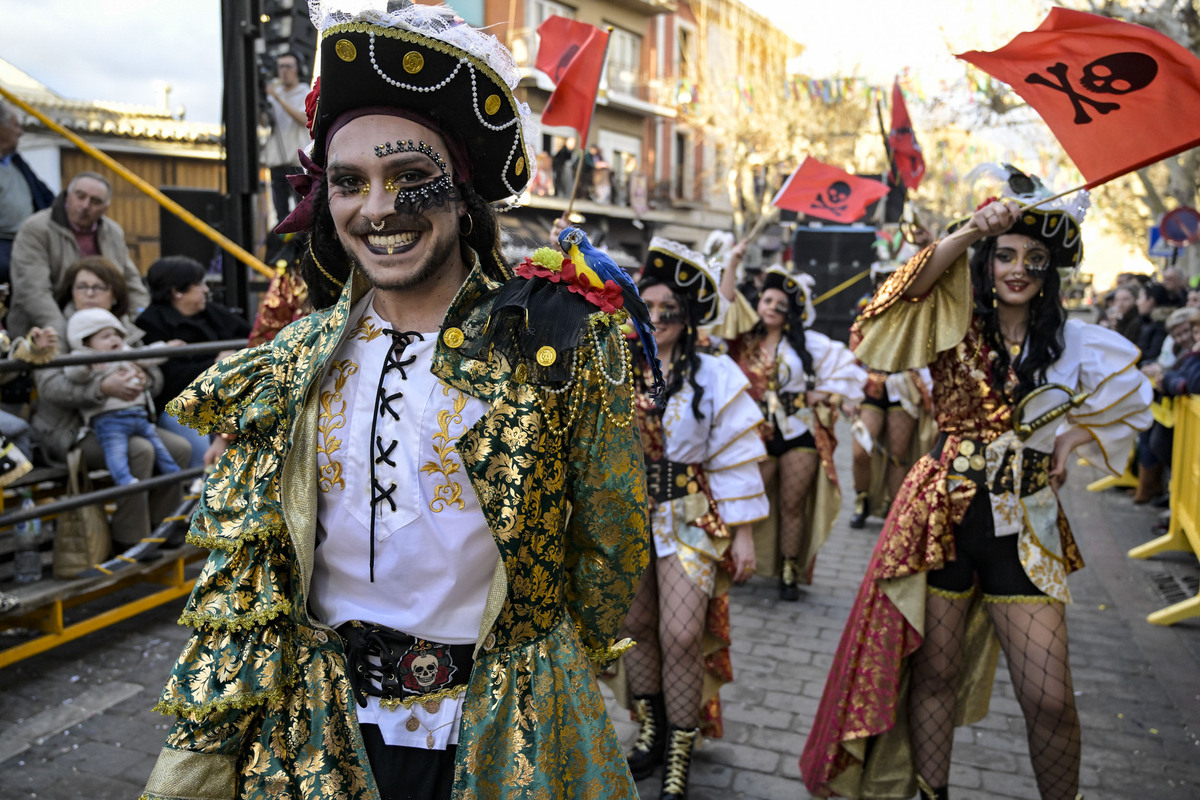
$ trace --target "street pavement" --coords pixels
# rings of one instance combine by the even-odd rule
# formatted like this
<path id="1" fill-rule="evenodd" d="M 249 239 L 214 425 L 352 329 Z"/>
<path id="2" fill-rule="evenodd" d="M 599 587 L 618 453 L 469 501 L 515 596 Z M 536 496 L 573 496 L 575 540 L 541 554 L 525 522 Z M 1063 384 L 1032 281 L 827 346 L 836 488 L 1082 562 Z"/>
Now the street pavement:
<path id="1" fill-rule="evenodd" d="M 1196 590 L 1198 561 L 1190 554 L 1165 555 L 1144 562 L 1128 559 L 1126 550 L 1151 538 L 1159 509 L 1133 506 L 1125 492 L 1088 493 L 1083 487 L 1098 474 L 1086 467 L 1076 467 L 1063 494 L 1087 567 L 1070 579 L 1075 602 L 1068 610 L 1072 671 L 1083 728 L 1082 791 L 1087 799 L 1196 800 L 1200 792 L 1200 618 L 1168 627 L 1151 626 L 1145 615 Z M 0 800 L 22 798 L 111 800 L 136 798 L 150 772 L 170 722 L 150 710 L 187 633 L 175 624 L 182 600 L 0 670 Z M 758 577 L 732 591 L 733 683 L 724 688 L 725 737 L 698 746 L 692 770 L 692 800 L 780 800 L 809 797 L 799 777 L 798 756 L 814 717 L 831 659 L 882 521 L 872 519 L 864 531 L 847 527 L 851 503 L 848 428 L 841 424 L 837 462 L 844 486 L 843 511 L 817 561 L 814 583 L 796 603 L 780 602 L 773 582 Z M 950 784 L 954 799 L 1025 800 L 1037 797 L 1022 719 L 1002 657 L 988 718 L 956 733 Z M 631 743 L 636 727 L 609 699 L 619 736 Z M 643 800 L 658 798 L 661 777 L 658 773 L 638 785 Z"/>

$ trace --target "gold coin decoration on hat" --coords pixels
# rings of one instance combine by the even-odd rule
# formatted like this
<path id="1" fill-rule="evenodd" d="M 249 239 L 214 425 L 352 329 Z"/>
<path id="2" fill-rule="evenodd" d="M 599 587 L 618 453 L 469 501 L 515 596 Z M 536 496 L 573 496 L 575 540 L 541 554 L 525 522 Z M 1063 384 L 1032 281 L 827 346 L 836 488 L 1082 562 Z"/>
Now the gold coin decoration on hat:
<path id="1" fill-rule="evenodd" d="M 662 259 L 660 258 L 656 258 L 655 257 L 654 262 L 655 267 L 660 268 L 662 267 L 664 263 Z"/>
<path id="2" fill-rule="evenodd" d="M 411 51 L 403 57 L 402 64 L 404 70 L 410 74 L 417 74 L 423 69 L 424 63 L 424 56 L 420 53 L 415 51 Z"/>
<path id="3" fill-rule="evenodd" d="M 515 174 L 519 176 L 524 173 L 525 163 L 525 159 L 523 156 L 518 158 L 515 164 Z"/>
<path id="4" fill-rule="evenodd" d="M 493 94 L 486 99 L 484 107 L 485 110 L 488 115 L 493 115 L 497 113 L 501 106 L 501 100 L 499 96 Z"/>
<path id="5" fill-rule="evenodd" d="M 540 348 L 536 354 L 536 359 L 539 364 L 544 367 L 548 367 L 554 364 L 557 358 L 557 353 L 553 347 L 548 345 Z"/>
<path id="6" fill-rule="evenodd" d="M 685 281 L 688 279 L 689 275 L 685 270 L 679 270 L 678 276 L 680 281 Z"/>
<path id="7" fill-rule="evenodd" d="M 335 53 L 342 61 L 351 62 L 356 58 L 357 52 L 355 45 L 347 39 L 339 39 L 335 45 Z"/>

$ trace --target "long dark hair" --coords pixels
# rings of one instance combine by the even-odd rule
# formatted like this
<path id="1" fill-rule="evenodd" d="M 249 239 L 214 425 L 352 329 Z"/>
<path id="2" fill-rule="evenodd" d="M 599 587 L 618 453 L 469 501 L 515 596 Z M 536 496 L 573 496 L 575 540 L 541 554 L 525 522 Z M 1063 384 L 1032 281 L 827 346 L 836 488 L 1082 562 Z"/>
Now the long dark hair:
<path id="1" fill-rule="evenodd" d="M 1064 329 L 1066 318 L 1060 295 L 1061 280 L 1056 266 L 1050 266 L 1042 273 L 1043 289 L 1030 301 L 1028 316 L 1028 347 L 1015 366 L 1018 384 L 1010 399 L 1015 404 L 1035 388 L 1045 382 L 1047 370 L 1062 355 L 1065 346 Z M 997 237 L 990 237 L 977 244 L 970 260 L 971 279 L 974 290 L 974 313 L 981 321 L 984 340 L 997 356 L 991 363 L 992 384 L 1001 391 L 1012 360 L 1000 330 L 997 310 L 994 304 L 995 292 L 993 261 L 997 245 Z"/>
<path id="2" fill-rule="evenodd" d="M 657 285 L 665 285 L 670 291 L 684 312 L 684 327 L 674 353 L 673 363 L 669 366 L 671 377 L 664 394 L 663 406 L 682 386 L 685 378 L 692 387 L 693 391 L 692 408 L 694 416 L 698 421 L 705 418 L 700 409 L 700 405 L 705 389 L 697 383 L 696 376 L 700 368 L 700 357 L 696 350 L 697 330 L 696 322 L 699 318 L 699 306 L 696 299 L 690 294 L 676 292 L 674 286 L 656 276 L 647 276 L 638 283 L 639 292 Z M 635 370 L 635 378 L 638 382 L 640 390 L 645 390 L 643 370 Z M 645 356 L 639 341 L 635 348 L 640 356 L 639 360 L 644 362 Z"/>
<path id="3" fill-rule="evenodd" d="M 310 241 L 310 247 L 306 247 L 300 262 L 301 274 L 309 289 L 309 297 L 312 307 L 317 310 L 333 306 L 340 295 L 342 286 L 349 279 L 352 268 L 352 260 L 339 241 L 335 224 L 329 209 L 327 179 L 323 178 L 311 189 L 316 195 L 314 201 L 314 218 Z M 460 241 L 471 247 L 478 255 L 484 270 L 494 279 L 503 281 L 512 274 L 500 253 L 496 212 L 475 191 L 468 180 L 456 186 L 471 220 L 468 232 L 460 235 Z"/>
<path id="4" fill-rule="evenodd" d="M 800 358 L 804 371 L 810 382 L 815 382 L 816 376 L 814 372 L 813 358 L 807 348 L 804 324 L 802 318 L 804 307 L 802 300 L 798 302 L 788 295 L 788 310 L 783 327 L 783 336 Z M 751 332 L 760 341 L 766 338 L 767 332 L 765 325 L 760 318 Z M 760 301 L 762 293 L 759 294 Z"/>

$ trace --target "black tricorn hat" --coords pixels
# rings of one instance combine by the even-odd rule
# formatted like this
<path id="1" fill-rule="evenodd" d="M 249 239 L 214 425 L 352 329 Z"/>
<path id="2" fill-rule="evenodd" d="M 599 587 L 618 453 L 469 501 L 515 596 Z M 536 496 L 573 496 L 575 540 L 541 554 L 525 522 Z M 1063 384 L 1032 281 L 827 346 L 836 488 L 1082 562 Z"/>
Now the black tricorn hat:
<path id="1" fill-rule="evenodd" d="M 711 268 L 708 261 L 702 254 L 674 241 L 655 236 L 651 242 L 646 260 L 641 271 L 642 277 L 653 276 L 661 280 L 675 292 L 690 295 L 696 298 L 699 317 L 696 321 L 696 325 L 708 325 L 716 321 L 721 312 L 719 289 L 721 271 L 719 267 L 715 270 Z"/>
<path id="2" fill-rule="evenodd" d="M 313 120 L 313 161 L 324 165 L 329 128 L 345 111 L 372 106 L 394 106 L 414 111 L 436 122 L 443 133 L 458 138 L 470 162 L 472 183 L 477 193 L 488 202 L 515 200 L 530 182 L 535 165 L 530 143 L 533 138 L 528 107 L 511 93 L 521 75 L 510 53 L 496 38 L 472 28 L 443 8 L 411 5 L 395 11 L 366 12 L 355 16 L 331 14 L 321 33 L 320 88 Z"/>

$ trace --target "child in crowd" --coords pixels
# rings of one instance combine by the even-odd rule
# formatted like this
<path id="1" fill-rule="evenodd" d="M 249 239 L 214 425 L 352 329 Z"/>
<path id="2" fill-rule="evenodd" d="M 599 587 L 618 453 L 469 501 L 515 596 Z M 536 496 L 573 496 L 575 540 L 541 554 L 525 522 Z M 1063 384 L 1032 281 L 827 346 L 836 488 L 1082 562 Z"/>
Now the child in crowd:
<path id="1" fill-rule="evenodd" d="M 107 469 L 117 485 L 126 485 L 138 482 L 131 473 L 128 460 L 128 443 L 131 436 L 141 436 L 154 446 L 157 467 L 162 474 L 181 471 L 157 433 L 153 421 L 155 415 L 149 391 L 144 390 L 137 399 L 128 401 L 108 396 L 98 410 L 84 412 L 84 418 L 94 431 L 104 453 Z M 76 311 L 67 322 L 68 342 L 72 353 L 87 352 L 134 351 L 125 341 L 127 330 L 118 318 L 107 310 L 93 308 Z M 131 361 L 117 361 L 65 367 L 67 378 L 79 383 L 86 383 L 97 373 L 130 375 L 140 386 L 147 387 L 147 374 L 138 364 Z M 140 363 L 153 364 L 162 363 L 163 359 L 139 359 Z"/>
<path id="2" fill-rule="evenodd" d="M 25 418 L 0 408 L 0 487 L 7 486 L 32 470 L 31 453 L 30 426 Z M 58 332 L 52 328 L 33 327 L 26 336 L 10 340 L 8 334 L 0 326 L 0 356 L 37 364 L 47 363 L 57 354 Z M 7 288 L 1 288 L 0 293 L 0 318 L 4 317 L 6 312 Z M 0 385 L 16 378 L 21 373 L 0 373 Z"/>

